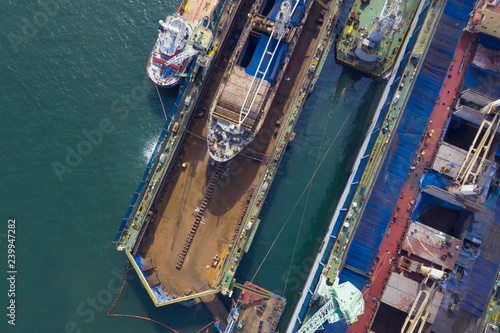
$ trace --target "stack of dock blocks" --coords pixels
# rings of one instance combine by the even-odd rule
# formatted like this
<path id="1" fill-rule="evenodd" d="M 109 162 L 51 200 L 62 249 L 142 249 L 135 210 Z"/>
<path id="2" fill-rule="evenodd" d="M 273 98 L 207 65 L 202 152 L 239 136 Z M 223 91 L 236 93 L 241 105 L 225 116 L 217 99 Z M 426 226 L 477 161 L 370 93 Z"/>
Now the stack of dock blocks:
<path id="1" fill-rule="evenodd" d="M 209 185 L 206 190 L 205 194 L 204 199 L 197 213 L 191 230 L 185 242 L 183 250 L 179 256 L 175 267 L 179 270 L 181 269 L 188 252 L 201 221 L 208 204 L 209 200 L 214 193 L 215 189 L 220 173 L 222 169 L 222 164 L 218 164 L 216 170 L 212 176 L 210 180 Z"/>

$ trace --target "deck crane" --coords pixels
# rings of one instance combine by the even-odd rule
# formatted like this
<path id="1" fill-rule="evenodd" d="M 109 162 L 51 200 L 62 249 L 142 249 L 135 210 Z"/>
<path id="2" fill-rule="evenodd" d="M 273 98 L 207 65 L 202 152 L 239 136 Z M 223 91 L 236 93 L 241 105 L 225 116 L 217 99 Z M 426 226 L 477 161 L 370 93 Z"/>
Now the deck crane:
<path id="1" fill-rule="evenodd" d="M 409 267 L 408 271 L 419 273 L 426 277 L 424 279 L 420 284 L 420 288 L 418 292 L 402 328 L 401 333 L 421 333 L 430 314 L 431 309 L 434 297 L 440 286 L 442 281 L 446 280 L 448 276 L 447 272 L 430 267 L 424 266 L 420 263 L 407 259 L 406 260 Z M 433 281 L 429 288 L 428 284 L 429 279 Z"/>
<path id="2" fill-rule="evenodd" d="M 484 117 L 481 124 L 457 175 L 454 179 L 454 185 L 448 187 L 447 190 L 453 193 L 468 195 L 478 194 L 482 192 L 484 184 L 478 184 L 478 175 L 484 171 L 484 162 L 488 155 L 494 138 L 500 123 L 500 99 L 488 104 L 480 110 Z"/>
<path id="3" fill-rule="evenodd" d="M 271 35 L 272 38 L 269 38 L 261 58 L 255 74 L 240 111 L 239 120 L 237 127 L 239 129 L 250 113 L 252 108 L 259 93 L 260 88 L 265 80 L 265 77 L 271 66 L 271 64 L 279 48 L 282 39 L 285 35 L 287 31 L 293 14 L 298 4 L 304 0 L 297 1 L 293 9 L 291 9 L 291 0 L 284 0 L 280 6 L 280 10 L 276 16 L 276 18 Z M 261 67 L 267 55 L 271 57 L 267 61 L 267 65 L 265 71 L 261 71 Z M 275 46 L 271 48 L 271 40 L 274 39 L 278 41 Z"/>
<path id="4" fill-rule="evenodd" d="M 310 318 L 305 322 L 297 332 L 298 333 L 312 333 L 321 328 L 325 322 L 333 323 L 344 319 L 349 323 L 356 322 L 359 315 L 363 314 L 364 310 L 364 303 L 363 296 L 360 291 L 349 282 L 346 282 L 338 285 L 338 278 L 333 287 L 326 287 L 326 292 L 325 297 L 327 300 L 325 304 Z"/>
<path id="5" fill-rule="evenodd" d="M 397 0 L 390 2 L 386 1 L 380 17 L 375 17 L 373 23 L 373 29 L 370 34 L 369 39 L 376 43 L 382 40 L 387 29 L 392 29 L 398 19 L 398 12 L 401 4 L 401 0 Z"/>
<path id="6" fill-rule="evenodd" d="M 198 54 L 199 51 L 193 48 L 190 48 L 176 55 L 167 61 L 165 63 L 163 66 L 167 67 L 172 64 L 182 64 L 182 62 L 186 59 L 190 58 L 195 55 Z"/>

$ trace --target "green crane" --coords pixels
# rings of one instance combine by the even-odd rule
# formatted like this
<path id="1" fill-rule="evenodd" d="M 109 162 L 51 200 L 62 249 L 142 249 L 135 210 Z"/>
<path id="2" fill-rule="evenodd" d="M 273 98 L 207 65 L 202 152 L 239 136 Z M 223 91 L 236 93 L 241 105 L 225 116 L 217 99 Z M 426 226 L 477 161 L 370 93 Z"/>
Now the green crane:
<path id="1" fill-rule="evenodd" d="M 360 291 L 349 282 L 346 282 L 340 285 L 336 284 L 332 287 L 327 287 L 325 298 L 329 300 L 306 322 L 300 328 L 296 333 L 312 333 L 321 328 L 325 322 L 333 323 L 344 319 L 349 323 L 356 322 L 359 315 L 363 314 L 364 310 L 364 299 Z"/>

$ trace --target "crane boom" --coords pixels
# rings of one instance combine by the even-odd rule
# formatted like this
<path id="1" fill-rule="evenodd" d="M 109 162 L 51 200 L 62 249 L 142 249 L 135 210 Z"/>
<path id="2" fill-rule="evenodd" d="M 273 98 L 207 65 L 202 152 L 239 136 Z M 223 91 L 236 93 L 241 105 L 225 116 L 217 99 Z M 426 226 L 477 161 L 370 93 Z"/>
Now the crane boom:
<path id="1" fill-rule="evenodd" d="M 321 328 L 325 322 L 333 323 L 344 319 L 349 323 L 357 322 L 357 317 L 364 312 L 364 303 L 363 296 L 360 291 L 349 282 L 346 282 L 340 285 L 337 285 L 331 288 L 328 293 L 331 298 L 306 322 L 302 326 L 296 333 L 312 333 Z"/>
<path id="2" fill-rule="evenodd" d="M 482 187 L 478 185 L 478 176 L 483 166 L 484 162 L 487 157 L 497 130 L 500 124 L 500 99 L 499 99 L 485 106 L 481 111 L 484 116 L 482 123 L 464 160 L 457 175 L 454 180 L 454 185 L 447 188 L 449 192 L 460 193 L 467 195 L 481 193 Z"/>
<path id="3" fill-rule="evenodd" d="M 167 61 L 165 62 L 164 66 L 167 67 L 172 64 L 179 64 L 186 59 L 187 59 L 197 54 L 198 52 L 196 49 L 192 48 L 190 48 L 176 55 Z"/>

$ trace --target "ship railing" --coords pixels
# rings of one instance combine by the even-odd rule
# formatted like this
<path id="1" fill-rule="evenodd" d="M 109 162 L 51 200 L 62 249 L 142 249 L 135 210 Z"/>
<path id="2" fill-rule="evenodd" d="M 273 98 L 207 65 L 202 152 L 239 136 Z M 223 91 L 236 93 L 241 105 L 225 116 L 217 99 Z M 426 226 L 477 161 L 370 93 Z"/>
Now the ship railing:
<path id="1" fill-rule="evenodd" d="M 287 29 L 279 29 L 278 24 L 275 24 L 272 32 L 270 37 L 267 42 L 265 50 L 262 55 L 258 65 L 257 70 L 252 80 L 251 87 L 248 92 L 240 112 L 240 116 L 239 123 L 240 125 L 247 117 L 255 102 L 257 96 L 268 72 L 275 55 L 281 43 L 282 38 L 285 36 Z M 272 55 L 268 62 L 265 72 L 263 72 L 260 70 L 262 63 L 264 59 L 268 55 Z M 300 1 L 297 1 L 291 13 L 287 11 L 286 16 L 288 17 L 285 21 L 289 22 L 295 11 Z M 277 42 L 272 53 L 269 50 L 270 43 L 273 38 L 271 37 L 276 37 Z M 259 79 L 257 89 L 251 94 L 254 96 L 250 96 L 254 86 L 256 80 L 259 75 L 263 75 Z M 250 97 L 251 101 L 249 106 L 246 106 Z M 281 10 L 277 17 L 284 12 Z"/>

